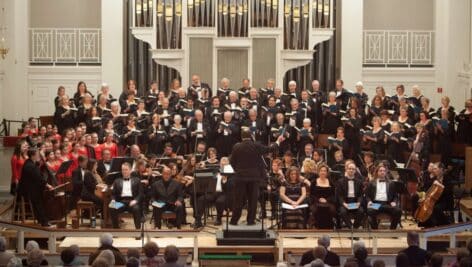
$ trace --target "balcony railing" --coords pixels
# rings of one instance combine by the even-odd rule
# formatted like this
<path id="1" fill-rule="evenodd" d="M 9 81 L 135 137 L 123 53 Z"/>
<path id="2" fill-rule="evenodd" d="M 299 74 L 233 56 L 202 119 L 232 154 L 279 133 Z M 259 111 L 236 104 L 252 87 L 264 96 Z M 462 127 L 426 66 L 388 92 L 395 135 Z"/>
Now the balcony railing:
<path id="1" fill-rule="evenodd" d="M 403 67 L 432 67 L 434 64 L 434 31 L 420 31 L 412 30 L 408 31 L 380 30 L 364 30 L 363 64 L 367 67 Z"/>
<path id="2" fill-rule="evenodd" d="M 101 30 L 93 28 L 30 28 L 29 33 L 30 40 L 29 55 L 30 64 L 42 63 L 43 64 L 101 64 Z"/>

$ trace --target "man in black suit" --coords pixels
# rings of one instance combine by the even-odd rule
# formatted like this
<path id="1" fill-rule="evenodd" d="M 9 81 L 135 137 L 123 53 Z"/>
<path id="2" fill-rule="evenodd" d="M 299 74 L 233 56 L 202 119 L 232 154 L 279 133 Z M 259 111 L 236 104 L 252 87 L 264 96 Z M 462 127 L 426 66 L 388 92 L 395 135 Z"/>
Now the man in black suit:
<path id="1" fill-rule="evenodd" d="M 339 209 L 338 207 L 340 217 L 348 228 L 352 228 L 353 227 L 357 229 L 361 224 L 364 216 L 364 210 L 361 205 L 363 196 L 362 181 L 356 178 L 356 166 L 354 162 L 349 162 L 346 167 L 345 174 L 343 178 L 339 180 L 336 188 L 336 192 L 337 198 L 339 202 Z M 353 202 L 358 208 L 349 208 L 349 204 L 352 205 Z M 352 224 L 351 219 L 352 215 L 354 219 L 354 225 Z"/>
<path id="2" fill-rule="evenodd" d="M 119 228 L 119 220 L 118 215 L 123 212 L 127 211 L 133 214 L 134 224 L 136 229 L 140 229 L 141 215 L 141 209 L 140 205 L 142 204 L 143 196 L 143 188 L 139 178 L 135 177 L 131 177 L 131 165 L 127 162 L 123 163 L 121 168 L 122 172 L 122 176 L 114 181 L 112 187 L 113 187 L 112 196 L 112 202 L 118 202 L 123 204 L 123 206 L 117 209 L 113 208 L 110 208 L 110 213 L 111 215 L 113 228 Z"/>
<path id="3" fill-rule="evenodd" d="M 333 252 L 328 249 L 330 246 L 330 237 L 327 235 L 323 235 L 317 241 L 318 245 L 325 248 L 327 253 L 326 254 L 325 258 L 323 259 L 324 263 L 328 265 L 333 267 L 338 266 L 340 266 L 340 256 Z M 303 254 L 300 261 L 299 265 L 302 266 L 309 264 L 314 260 L 316 259 L 315 254 L 313 249 L 310 249 Z"/>
<path id="4" fill-rule="evenodd" d="M 237 225 L 240 217 L 242 209 L 247 199 L 248 204 L 247 225 L 254 225 L 255 222 L 260 183 L 266 179 L 267 174 L 264 167 L 265 163 L 263 159 L 264 155 L 275 150 L 281 142 L 286 139 L 280 135 L 275 144 L 268 147 L 254 142 L 253 137 L 250 130 L 244 129 L 241 133 L 242 142 L 236 144 L 233 148 L 231 155 L 231 164 L 235 172 L 234 179 L 234 200 L 233 215 L 230 224 Z"/>
<path id="5" fill-rule="evenodd" d="M 187 96 L 192 98 L 195 102 L 199 99 L 202 98 L 202 94 L 207 94 L 207 98 L 211 98 L 212 96 L 212 91 L 209 85 L 205 83 L 202 83 L 200 77 L 197 75 L 192 75 L 192 82 L 191 86 L 187 89 Z"/>
<path id="6" fill-rule="evenodd" d="M 75 209 L 77 201 L 79 200 L 82 194 L 83 184 L 85 172 L 87 171 L 87 168 L 88 158 L 85 156 L 80 155 L 78 158 L 78 162 L 79 166 L 72 172 L 72 196 L 70 204 L 70 209 Z"/>
<path id="7" fill-rule="evenodd" d="M 43 193 L 46 189 L 51 190 L 53 187 L 46 182 L 42 175 L 39 167 L 37 164 L 41 158 L 39 151 L 35 148 L 30 148 L 27 153 L 28 157 L 22 169 L 21 178 L 19 184 L 19 193 L 29 200 L 32 205 L 33 212 L 36 218 L 41 225 L 42 226 L 50 226 L 49 222 L 44 209 L 43 202 Z"/>
<path id="8" fill-rule="evenodd" d="M 393 182 L 386 180 L 387 172 L 387 168 L 383 165 L 379 165 L 376 169 L 374 174 L 375 180 L 369 183 L 366 191 L 366 195 L 368 204 L 367 208 L 367 212 L 372 229 L 378 229 L 377 215 L 380 213 L 385 213 L 391 216 L 391 220 L 390 229 L 396 229 L 399 222 L 401 218 L 401 211 L 398 207 L 396 203 L 397 199 L 397 195 L 394 191 L 394 186 Z M 374 208 L 375 205 L 381 205 L 378 209 Z"/>
<path id="9" fill-rule="evenodd" d="M 97 172 L 101 177 L 104 182 L 107 174 L 110 170 L 111 166 L 111 162 L 112 158 L 111 157 L 111 153 L 109 149 L 108 148 L 104 148 L 101 153 L 102 155 L 102 159 L 98 161 L 97 166 Z"/>
<path id="10" fill-rule="evenodd" d="M 184 219 L 183 194 L 181 184 L 172 178 L 171 173 L 171 169 L 165 166 L 162 171 L 162 179 L 154 183 L 151 188 L 151 194 L 153 201 L 153 210 L 155 222 L 155 227 L 159 229 L 161 228 L 161 222 L 162 214 L 166 211 L 172 211 L 176 213 L 176 226 L 179 230 Z"/>
<path id="11" fill-rule="evenodd" d="M 405 253 L 408 257 L 410 266 L 426 266 L 427 264 L 426 258 L 427 254 L 427 251 L 419 247 L 419 236 L 417 232 L 409 231 L 407 234 L 407 238 L 408 248 L 401 251 L 399 251 Z"/>

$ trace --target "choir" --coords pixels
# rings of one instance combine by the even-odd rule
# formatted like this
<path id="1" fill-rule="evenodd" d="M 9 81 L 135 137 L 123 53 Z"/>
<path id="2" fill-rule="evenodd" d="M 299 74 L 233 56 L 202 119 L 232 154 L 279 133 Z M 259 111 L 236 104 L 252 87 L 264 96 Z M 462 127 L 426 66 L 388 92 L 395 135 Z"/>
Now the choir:
<path id="1" fill-rule="evenodd" d="M 161 229 L 161 217 L 167 212 L 176 213 L 174 224 L 177 228 L 186 223 L 185 199 L 189 198 L 197 228 L 203 226 L 202 218 L 207 207 L 214 204 L 217 209 L 215 224 L 220 226 L 224 212 L 245 204 L 233 202 L 238 191 L 229 174 L 222 171 L 229 162 L 233 146 L 240 141 L 243 128 L 250 131 L 254 140 L 267 146 L 283 136 L 283 141 L 264 158 L 267 176 L 261 184 L 259 216 L 267 217 L 266 202 L 270 202 L 269 209 L 272 219 L 280 218 L 280 227 L 287 228 L 377 227 L 382 214 L 390 218 L 390 229 L 395 229 L 400 222 L 402 210 L 411 203 L 415 210 L 426 200 L 428 191 L 433 184 L 439 184 L 446 189 L 439 201 L 441 209 L 435 208 L 431 217 L 419 225 L 432 226 L 451 223 L 447 211 L 451 210 L 452 196 L 446 192 L 451 190 L 453 143 L 472 145 L 472 99 L 467 100 L 464 109 L 458 112 L 450 104 L 449 98 L 445 95 L 438 110 L 431 109 L 429 99 L 422 95 L 419 86 L 412 87 L 412 96 L 407 96 L 403 85 L 398 85 L 393 96 L 388 96 L 382 86 L 377 87 L 370 102 L 361 82 L 357 83 L 353 92 L 345 88 L 342 80 L 338 80 L 333 91 L 323 91 L 316 79 L 308 89 L 298 88 L 296 81 L 289 81 L 287 93 L 276 87 L 270 78 L 264 88 L 251 88 L 249 79 L 243 79 L 241 89 L 232 89 L 229 79 L 222 79 L 219 88 L 213 91 L 208 84 L 203 83 L 198 75 L 193 75 L 189 89 L 181 88 L 178 80 L 174 81 L 171 90 L 160 90 L 156 81 L 151 83 L 148 90 L 140 94 L 134 81 L 130 80 L 118 99 L 111 96 L 109 86 L 104 83 L 96 97 L 87 89 L 85 82 L 79 82 L 73 98 L 68 97 L 63 86 L 59 86 L 55 100 L 54 125 L 43 125 L 39 130 L 33 117 L 26 123 L 11 160 L 12 178 L 11 192 L 15 194 L 21 183 L 23 167 L 28 159 L 28 147 L 37 147 L 41 157 L 40 169 L 47 180 L 47 186 L 58 185 L 70 180 L 73 188 L 68 209 L 74 209 L 78 200 L 92 201 L 99 210 L 109 209 L 113 228 L 120 225 L 119 214 L 124 211 L 132 212 L 135 227 L 139 229 L 142 216 L 152 207 L 154 226 Z M 208 193 L 197 189 L 199 183 L 196 173 L 203 169 L 211 169 L 217 178 Z M 434 153 L 442 155 L 439 163 L 432 163 L 429 156 Z M 417 173 L 412 177 L 405 177 L 403 169 L 412 169 Z M 109 199 L 97 193 L 109 190 Z M 405 195 L 410 203 L 402 203 L 399 198 Z M 65 171 L 59 171 L 65 162 L 70 162 Z M 48 225 L 43 217 L 41 224 Z"/>

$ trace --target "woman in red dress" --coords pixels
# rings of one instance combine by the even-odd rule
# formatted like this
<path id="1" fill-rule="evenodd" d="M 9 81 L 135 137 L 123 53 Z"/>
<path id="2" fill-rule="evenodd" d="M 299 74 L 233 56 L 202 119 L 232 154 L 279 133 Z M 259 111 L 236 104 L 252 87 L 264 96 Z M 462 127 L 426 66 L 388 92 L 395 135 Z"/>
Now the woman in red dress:
<path id="1" fill-rule="evenodd" d="M 110 150 L 111 154 L 112 159 L 113 158 L 118 156 L 118 149 L 117 145 L 114 141 L 114 134 L 112 133 L 107 133 L 105 137 L 105 140 L 103 144 L 102 145 L 102 150 L 106 148 Z"/>
<path id="2" fill-rule="evenodd" d="M 26 140 L 22 139 L 17 143 L 15 147 L 14 152 L 11 158 L 11 174 L 12 172 L 11 180 L 11 184 L 10 193 L 15 196 L 18 183 L 21 177 L 22 169 L 25 162 L 28 158 L 27 153 L 29 146 Z"/>

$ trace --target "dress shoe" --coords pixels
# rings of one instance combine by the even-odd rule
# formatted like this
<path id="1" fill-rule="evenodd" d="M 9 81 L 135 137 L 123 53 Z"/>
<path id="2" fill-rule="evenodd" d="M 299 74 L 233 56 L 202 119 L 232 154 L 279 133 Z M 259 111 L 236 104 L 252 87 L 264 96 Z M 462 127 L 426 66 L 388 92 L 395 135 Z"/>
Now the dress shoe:
<path id="1" fill-rule="evenodd" d="M 235 226 L 239 225 L 237 224 L 239 223 L 231 221 L 229 224 Z"/>
<path id="2" fill-rule="evenodd" d="M 202 222 L 198 221 L 196 221 L 193 226 L 194 230 L 195 229 L 203 228 L 203 226 Z"/>

